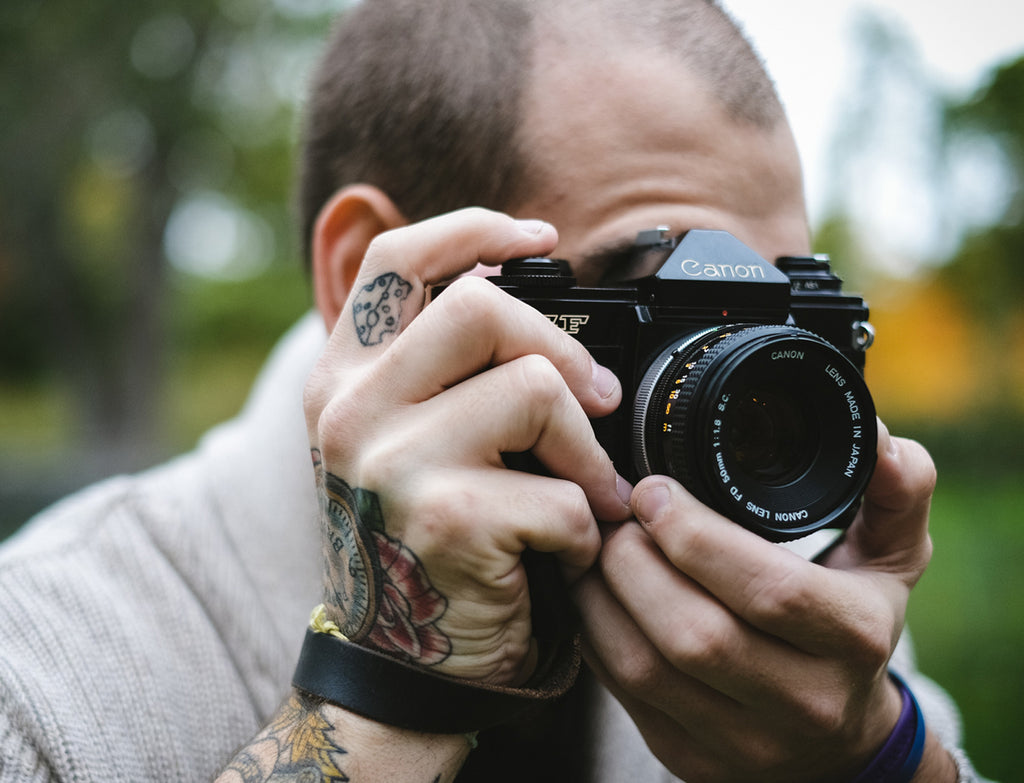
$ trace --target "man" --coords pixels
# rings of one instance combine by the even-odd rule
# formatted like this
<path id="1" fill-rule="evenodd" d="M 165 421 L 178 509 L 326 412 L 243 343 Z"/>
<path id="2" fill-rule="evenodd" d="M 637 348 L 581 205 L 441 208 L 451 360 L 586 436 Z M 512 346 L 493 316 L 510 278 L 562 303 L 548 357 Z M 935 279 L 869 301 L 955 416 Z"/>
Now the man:
<path id="1" fill-rule="evenodd" d="M 798 158 L 780 107 L 755 57 L 727 18 L 706 2 L 456 2 L 433 6 L 411 0 L 368 0 L 346 15 L 323 61 L 309 119 L 303 197 L 317 307 L 331 337 L 307 321 L 282 345 L 239 421 L 213 433 L 195 454 L 140 478 L 115 480 L 49 512 L 6 552 L 0 577 L 3 779 L 205 779 L 223 767 L 222 780 L 451 780 L 457 775 L 492 780 L 852 780 L 872 766 L 901 718 L 901 692 L 886 672 L 892 660 L 925 707 L 926 737 L 914 780 L 974 780 L 957 744 L 955 713 L 939 691 L 910 669 L 906 649 L 895 650 L 910 589 L 928 561 L 927 510 L 934 474 L 924 450 L 881 431 L 878 466 L 859 517 L 822 567 L 757 537 L 712 512 L 664 476 L 628 486 L 597 442 L 587 419 L 611 413 L 622 399 L 618 380 L 547 319 L 470 273 L 512 257 L 558 253 L 586 285 L 640 274 L 626 248 L 641 228 L 724 228 L 767 258 L 809 252 Z M 543 711 L 475 735 L 509 699 L 536 702 L 565 688 L 558 676 L 573 653 L 536 637 L 522 554 L 527 549 L 555 554 L 581 617 L 585 658 L 604 686 L 586 680 L 553 708 L 560 719 L 546 722 Z M 286 698 L 308 611 L 322 596 L 326 610 L 303 646 L 305 685 Z M 548 475 L 507 470 L 501 454 L 532 450 Z M 352 674 L 344 704 L 318 698 L 315 687 Z M 305 388 L 305 440 L 297 401 L 303 378 L 315 364 Z M 531 720 L 568 744 L 544 745 Z M 332 655 L 351 655 L 352 668 L 323 666 Z M 429 287 L 454 280 L 448 290 L 426 306 Z M 577 723 L 559 733 L 564 714 Z"/>

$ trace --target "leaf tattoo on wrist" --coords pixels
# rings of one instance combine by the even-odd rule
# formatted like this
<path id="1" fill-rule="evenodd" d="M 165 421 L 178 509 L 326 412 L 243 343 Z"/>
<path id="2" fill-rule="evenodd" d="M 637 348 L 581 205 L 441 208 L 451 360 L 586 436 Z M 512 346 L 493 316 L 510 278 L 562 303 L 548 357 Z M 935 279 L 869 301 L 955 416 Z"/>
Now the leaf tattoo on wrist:
<path id="1" fill-rule="evenodd" d="M 313 449 L 321 507 L 321 522 L 324 544 L 325 601 L 345 637 L 417 665 L 434 665 L 447 659 L 452 652 L 451 639 L 437 626 L 448 607 L 448 599 L 433 587 L 421 562 L 399 539 L 387 535 L 378 496 L 369 490 L 351 487 L 343 480 L 323 468 L 318 449 Z"/>

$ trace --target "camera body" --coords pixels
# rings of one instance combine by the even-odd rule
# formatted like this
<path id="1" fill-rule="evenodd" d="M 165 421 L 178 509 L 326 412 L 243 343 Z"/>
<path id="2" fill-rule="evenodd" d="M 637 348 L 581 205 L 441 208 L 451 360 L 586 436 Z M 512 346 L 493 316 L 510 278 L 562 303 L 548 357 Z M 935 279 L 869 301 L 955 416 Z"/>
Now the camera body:
<path id="1" fill-rule="evenodd" d="M 825 256 L 782 258 L 775 267 L 731 235 L 722 231 L 692 230 L 673 240 L 664 228 L 639 234 L 636 252 L 664 254 L 665 260 L 652 275 L 602 287 L 578 287 L 565 261 L 537 258 L 511 260 L 490 280 L 511 295 L 536 308 L 558 326 L 582 342 L 596 360 L 616 373 L 623 387 L 623 402 L 614 414 L 593 422 L 596 435 L 622 475 L 634 482 L 651 473 L 671 474 L 705 503 L 770 540 L 789 540 L 825 527 L 845 527 L 851 521 L 875 462 L 876 424 L 873 404 L 862 376 L 865 352 L 873 337 L 864 300 L 844 293 Z"/>

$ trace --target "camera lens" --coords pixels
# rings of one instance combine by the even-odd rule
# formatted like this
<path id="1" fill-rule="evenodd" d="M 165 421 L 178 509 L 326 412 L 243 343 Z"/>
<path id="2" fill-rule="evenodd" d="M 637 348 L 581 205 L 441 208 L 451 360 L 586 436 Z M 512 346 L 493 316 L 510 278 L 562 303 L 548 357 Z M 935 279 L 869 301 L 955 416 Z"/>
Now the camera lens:
<path id="1" fill-rule="evenodd" d="M 771 540 L 789 540 L 825 527 L 846 527 L 853 518 L 875 462 L 876 423 L 873 404 L 861 374 L 840 352 L 819 336 L 790 326 L 728 325 L 705 330 L 678 339 L 652 362 L 638 388 L 634 409 L 633 445 L 636 467 L 639 474 L 664 473 L 677 479 L 704 503 Z"/>
<path id="2" fill-rule="evenodd" d="M 753 479 L 767 486 L 781 486 L 791 482 L 805 473 L 817 449 L 816 443 L 812 451 L 811 441 L 814 428 L 792 396 L 788 396 L 783 389 L 765 387 L 750 390 L 736 402 L 736 417 L 726 437 L 740 470 Z"/>

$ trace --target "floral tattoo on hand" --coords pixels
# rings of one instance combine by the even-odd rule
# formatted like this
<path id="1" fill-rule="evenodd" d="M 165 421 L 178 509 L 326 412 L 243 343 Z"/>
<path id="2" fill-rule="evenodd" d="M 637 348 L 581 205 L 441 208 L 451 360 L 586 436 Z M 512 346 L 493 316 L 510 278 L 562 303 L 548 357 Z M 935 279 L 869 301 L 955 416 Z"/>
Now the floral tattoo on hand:
<path id="1" fill-rule="evenodd" d="M 451 639 L 437 627 L 448 606 L 447 599 L 432 586 L 421 562 L 400 540 L 387 535 L 378 497 L 372 491 L 350 487 L 346 482 L 323 468 L 319 450 L 313 449 L 313 456 L 321 505 L 320 514 L 324 537 L 325 581 L 325 604 L 331 608 L 342 633 L 349 639 L 416 665 L 435 665 L 447 659 L 452 652 Z"/>

